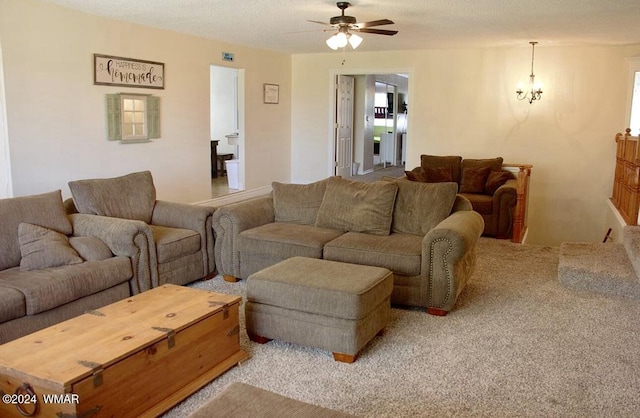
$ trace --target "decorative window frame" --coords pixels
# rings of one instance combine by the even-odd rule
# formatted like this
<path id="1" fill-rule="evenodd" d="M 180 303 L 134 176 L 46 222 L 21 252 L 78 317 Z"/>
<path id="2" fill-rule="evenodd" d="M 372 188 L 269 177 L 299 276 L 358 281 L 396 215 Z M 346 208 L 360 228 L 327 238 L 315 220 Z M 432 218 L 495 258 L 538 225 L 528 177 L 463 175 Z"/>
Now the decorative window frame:
<path id="1" fill-rule="evenodd" d="M 122 93 L 106 94 L 107 122 L 108 140 L 113 141 L 120 141 L 123 143 L 131 143 L 150 142 L 151 139 L 156 139 L 160 138 L 160 97 L 144 94 Z M 142 135 L 128 136 L 124 134 L 123 124 L 124 122 L 124 111 L 123 100 L 142 97 L 146 102 L 144 116 L 145 129 Z"/>

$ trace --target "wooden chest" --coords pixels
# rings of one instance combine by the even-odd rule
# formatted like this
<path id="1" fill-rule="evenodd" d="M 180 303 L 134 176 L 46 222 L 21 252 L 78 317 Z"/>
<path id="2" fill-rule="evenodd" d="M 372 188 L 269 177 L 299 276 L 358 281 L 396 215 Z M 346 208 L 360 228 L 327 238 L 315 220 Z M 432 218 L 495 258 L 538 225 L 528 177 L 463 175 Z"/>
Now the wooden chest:
<path id="1" fill-rule="evenodd" d="M 71 417 L 124 417 L 157 416 L 182 400 L 216 377 L 246 358 L 247 354 L 240 348 L 238 318 L 240 297 L 220 294 L 173 285 L 164 285 L 53 326 L 0 346 L 0 416 Z"/>

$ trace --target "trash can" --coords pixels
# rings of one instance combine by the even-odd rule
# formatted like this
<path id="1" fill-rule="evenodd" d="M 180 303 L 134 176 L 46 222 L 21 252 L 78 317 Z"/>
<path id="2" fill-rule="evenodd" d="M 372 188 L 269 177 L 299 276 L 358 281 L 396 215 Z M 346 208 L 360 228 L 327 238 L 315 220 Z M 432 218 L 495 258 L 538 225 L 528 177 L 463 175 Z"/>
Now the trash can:
<path id="1" fill-rule="evenodd" d="M 239 189 L 239 166 L 238 168 L 239 160 L 237 159 L 225 160 L 225 164 L 228 182 L 228 187 L 231 189 Z"/>

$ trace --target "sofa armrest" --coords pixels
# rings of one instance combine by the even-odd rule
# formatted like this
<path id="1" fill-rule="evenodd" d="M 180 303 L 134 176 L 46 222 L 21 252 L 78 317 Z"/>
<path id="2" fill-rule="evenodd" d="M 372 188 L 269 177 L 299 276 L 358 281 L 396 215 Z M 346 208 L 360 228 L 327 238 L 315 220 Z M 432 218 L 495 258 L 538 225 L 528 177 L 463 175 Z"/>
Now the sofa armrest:
<path id="1" fill-rule="evenodd" d="M 213 274 L 216 268 L 214 254 L 214 238 L 212 226 L 212 218 L 216 208 L 208 206 L 203 206 L 181 203 L 157 200 L 154 207 L 152 215 L 152 225 L 156 225 L 177 228 L 187 229 L 195 231 L 201 236 L 201 248 L 203 248 L 203 277 L 208 276 Z"/>
<path id="2" fill-rule="evenodd" d="M 92 236 L 98 238 L 108 246 L 113 254 L 130 258 L 132 265 L 133 277 L 130 281 L 131 294 L 136 294 L 150 289 L 158 285 L 156 252 L 151 229 L 147 224 L 141 221 L 131 220 L 86 214 L 70 214 L 69 218 L 72 224 L 74 236 Z"/>
<path id="3" fill-rule="evenodd" d="M 243 231 L 275 221 L 273 199 L 271 195 L 260 197 L 221 207 L 214 213 L 213 220 L 213 228 L 215 235 L 215 255 L 218 271 L 224 275 L 236 277 L 240 277 L 240 265 L 236 248 L 238 235 Z"/>
<path id="4" fill-rule="evenodd" d="M 422 244 L 422 285 L 424 290 L 420 304 L 430 310 L 444 314 L 452 309 L 458 296 L 465 286 L 474 269 L 476 260 L 475 249 L 477 241 L 484 229 L 484 222 L 482 216 L 474 211 L 459 211 L 452 214 L 425 235 Z"/>
<path id="5" fill-rule="evenodd" d="M 513 227 L 516 204 L 517 204 L 517 183 L 516 179 L 508 180 L 508 181 L 497 189 L 493 196 L 492 213 L 495 215 L 493 221 L 495 237 L 500 238 L 509 238 L 513 236 Z"/>

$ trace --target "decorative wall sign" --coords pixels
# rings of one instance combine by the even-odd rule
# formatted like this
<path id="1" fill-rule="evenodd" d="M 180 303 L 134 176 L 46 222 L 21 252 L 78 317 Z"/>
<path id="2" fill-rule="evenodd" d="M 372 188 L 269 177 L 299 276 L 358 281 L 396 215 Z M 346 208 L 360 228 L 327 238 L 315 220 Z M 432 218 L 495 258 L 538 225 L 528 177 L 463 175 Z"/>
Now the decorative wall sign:
<path id="1" fill-rule="evenodd" d="M 94 54 L 94 85 L 104 85 L 147 88 L 158 89 L 164 89 L 164 63 L 104 55 Z"/>
<path id="2" fill-rule="evenodd" d="M 279 85 L 273 84 L 266 84 L 265 82 L 264 87 L 264 103 L 269 104 L 278 104 L 279 102 Z"/>

